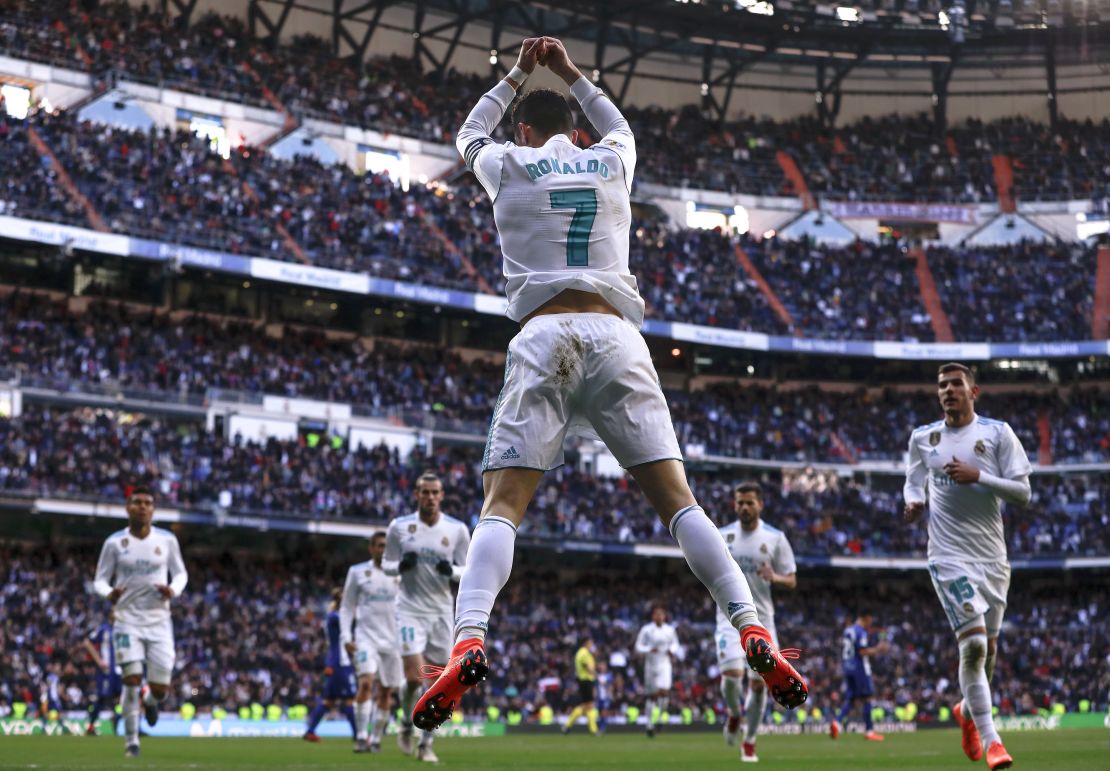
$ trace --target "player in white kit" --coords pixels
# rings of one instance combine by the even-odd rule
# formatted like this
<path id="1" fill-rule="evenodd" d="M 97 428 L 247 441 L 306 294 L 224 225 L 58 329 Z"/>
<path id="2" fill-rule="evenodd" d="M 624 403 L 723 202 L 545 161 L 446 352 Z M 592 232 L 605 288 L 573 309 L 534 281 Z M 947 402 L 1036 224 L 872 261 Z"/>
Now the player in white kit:
<path id="1" fill-rule="evenodd" d="M 416 513 L 396 518 L 388 527 L 382 565 L 387 574 L 401 576 L 396 609 L 398 631 L 405 681 L 402 691 L 401 705 L 405 717 L 409 716 L 424 684 L 427 670 L 440 668 L 448 662 L 452 646 L 453 612 L 454 600 L 450 586 L 461 574 L 470 542 L 470 534 L 465 524 L 440 512 L 444 486 L 434 472 L 426 472 L 417 480 L 416 491 L 418 508 Z M 414 734 L 412 722 L 404 718 L 398 734 L 398 744 L 404 754 L 412 754 Z M 433 732 L 425 729 L 416 751 L 419 760 L 438 762 L 432 747 Z"/>
<path id="2" fill-rule="evenodd" d="M 381 739 L 389 722 L 393 693 L 402 685 L 403 675 L 396 616 L 396 606 L 400 578 L 386 573 L 382 566 L 386 540 L 386 532 L 376 532 L 369 539 L 370 560 L 352 566 L 347 573 L 340 606 L 340 639 L 353 663 L 358 680 L 358 689 L 355 697 L 356 733 L 356 752 L 381 752 Z M 371 699 L 376 675 L 379 687 L 376 702 Z M 367 726 L 371 723 L 373 727 L 368 736 Z"/>
<path id="3" fill-rule="evenodd" d="M 757 614 L 743 573 L 728 554 L 719 532 L 696 501 L 688 485 L 670 415 L 646 344 L 640 332 L 645 306 L 629 268 L 630 194 L 636 162 L 636 140 L 619 109 L 570 62 L 562 42 L 545 37 L 525 39 L 514 70 L 482 97 L 457 134 L 457 148 L 491 199 L 503 257 L 509 317 L 523 326 L 507 351 L 505 383 L 493 411 L 483 462 L 484 503 L 458 593 L 454 647 L 448 667 L 417 704 L 413 717 L 421 728 L 434 728 L 448 719 L 465 691 L 481 682 L 489 671 L 484 644 L 492 606 L 511 572 L 517 529 L 545 471 L 563 464 L 563 440 L 572 427 L 592 430 L 632 475 L 678 543 L 691 568 L 742 635 L 749 661 L 772 685 L 772 692 L 785 706 L 798 707 L 808 695 L 804 680 L 774 647 Z M 600 139 L 588 149 L 577 148 L 573 116 L 562 93 L 535 89 L 520 99 L 512 116 L 515 143 L 497 144 L 490 136 L 537 62 L 564 80 Z"/>
<path id="4" fill-rule="evenodd" d="M 738 484 L 734 491 L 734 509 L 738 519 L 720 529 L 730 553 L 747 576 L 760 618 L 777 645 L 777 632 L 774 621 L 773 587 L 792 590 L 797 586 L 795 558 L 790 544 L 784 533 L 761 519 L 764 504 L 762 489 L 758 483 L 749 481 Z M 725 740 L 731 746 L 738 741 L 741 712 L 740 693 L 743 677 L 744 654 L 739 634 L 718 610 L 715 638 L 719 665 L 722 675 L 721 686 L 729 717 L 724 727 Z M 741 759 L 745 762 L 759 762 L 754 746 L 765 711 L 766 693 L 762 679 L 748 668 L 748 689 L 743 709 L 746 720 L 746 732 L 741 748 Z"/>
<path id="5" fill-rule="evenodd" d="M 963 730 L 962 747 L 970 759 L 978 762 L 985 749 L 990 769 L 1009 768 L 1013 763 L 994 726 L 989 685 L 1011 578 L 999 501 L 1026 505 L 1031 495 L 1029 476 L 1033 470 L 1021 443 L 1008 423 L 979 416 L 974 409 L 980 390 L 969 367 L 954 363 L 941 366 L 938 372 L 938 395 L 945 419 L 913 430 L 910 438 L 904 492 L 906 522 L 913 523 L 929 508 L 927 559 L 933 583 L 959 645 L 959 682 L 964 699 L 953 711 Z"/>
<path id="6" fill-rule="evenodd" d="M 139 487 L 130 492 L 126 505 L 128 527 L 108 537 L 103 546 L 96 569 L 93 591 L 112 602 L 114 621 L 113 632 L 117 659 L 123 675 L 121 709 L 125 726 L 127 756 L 139 755 L 140 691 L 145 663 L 149 689 L 143 703 L 148 723 L 152 726 L 157 722 L 159 704 L 166 698 L 175 662 L 175 649 L 169 601 L 179 596 L 187 584 L 188 579 L 177 538 L 172 532 L 151 526 L 154 513 L 154 498 L 150 489 Z"/>
<path id="7" fill-rule="evenodd" d="M 647 737 L 654 738 L 656 721 L 666 712 L 669 705 L 669 694 L 673 686 L 672 658 L 677 655 L 679 648 L 677 633 L 673 625 L 666 623 L 666 609 L 658 604 L 652 610 L 652 621 L 642 627 L 639 632 L 635 644 L 635 650 L 644 657 L 644 689 L 647 696 L 645 707 L 647 722 Z"/>

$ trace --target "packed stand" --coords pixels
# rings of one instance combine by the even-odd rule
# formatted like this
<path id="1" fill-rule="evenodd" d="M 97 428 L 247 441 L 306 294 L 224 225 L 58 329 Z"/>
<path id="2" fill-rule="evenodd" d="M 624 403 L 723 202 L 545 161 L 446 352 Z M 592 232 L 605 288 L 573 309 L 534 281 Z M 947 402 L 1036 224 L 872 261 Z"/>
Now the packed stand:
<path id="1" fill-rule="evenodd" d="M 91 409 L 63 410 L 26 405 L 22 416 L 0 420 L 0 495 L 75 497 L 118 501 L 124 482 L 139 482 L 158 490 L 165 505 L 202 510 L 378 522 L 411 510 L 413 482 L 425 468 L 439 469 L 449 493 L 446 508 L 464 521 L 475 522 L 482 500 L 481 449 L 443 446 L 431 452 L 419 447 L 406 457 L 385 446 L 350 446 L 343 438 L 305 432 L 294 439 L 260 441 L 208 432 L 200 422 L 170 421 L 140 414 Z M 807 482 L 807 476 L 785 471 L 782 482 L 768 482 L 768 519 L 789 533 L 800 555 L 924 555 L 926 528 L 904 526 L 901 520 L 901 476 L 883 477 L 872 485 L 848 481 Z M 548 474 L 540 484 L 520 533 L 539 540 L 581 540 L 623 543 L 673 543 L 670 536 L 629 477 L 599 477 L 568 464 Z M 1008 508 L 1008 539 L 1014 556 L 1099 554 L 1110 548 L 1110 482 L 1037 475 L 1033 480 L 1033 500 L 1029 506 Z M 706 510 L 722 524 L 732 520 L 731 490 L 739 471 L 691 472 L 691 484 Z"/>
<path id="2" fill-rule="evenodd" d="M 287 161 L 244 147 L 225 161 L 201 138 L 180 130 L 131 131 L 77 120 L 73 115 L 39 113 L 26 125 L 8 119 L 0 124 L 13 138 L 6 150 L 16 162 L 35 165 L 36 173 L 6 183 L 7 211 L 87 226 L 83 210 L 60 191 L 47 164 L 28 147 L 25 132 L 37 129 L 78 186 L 113 230 L 159 240 L 316 265 L 385 278 L 471 291 L 502 293 L 501 255 L 488 197 L 473 184 L 396 186 L 386 175 L 358 175 L 342 164 L 326 165 L 308 156 Z M 774 334 L 843 339 L 934 341 L 934 331 L 916 279 L 914 262 L 898 245 L 858 242 L 842 247 L 726 236 L 716 231 L 669 227 L 658 221 L 637 219 L 630 234 L 630 261 L 652 318 Z M 959 339 L 1026 340 L 1088 339 L 1096 261 L 1092 247 L 1024 243 L 1007 248 L 931 248 L 928 257 Z M 754 279 L 740 266 L 736 249 L 743 249 L 791 315 L 790 327 L 773 310 Z"/>
<path id="3" fill-rule="evenodd" d="M 320 331 L 287 327 L 276 338 L 260 323 L 211 318 L 197 314 L 172 316 L 148 307 L 95 300 L 77 313 L 64 301 L 51 301 L 34 292 L 0 296 L 0 351 L 6 368 L 28 382 L 71 390 L 111 387 L 119 390 L 164 392 L 168 398 L 184 396 L 204 397 L 212 389 L 305 398 L 353 404 L 359 414 L 400 419 L 411 425 L 432 424 L 438 428 L 484 434 L 503 376 L 503 363 L 484 359 L 464 360 L 456 353 L 433 346 L 398 346 L 382 341 L 370 344 L 356 337 L 329 336 Z"/>
<path id="4" fill-rule="evenodd" d="M 273 327 L 194 314 L 168 314 L 149 307 L 96 300 L 79 309 L 36 293 L 0 294 L 0 348 L 7 370 L 27 383 L 68 390 L 147 392 L 165 399 L 199 401 L 223 390 L 351 403 L 357 414 L 395 419 L 410 426 L 484 435 L 503 378 L 502 357 L 463 359 L 459 354 L 431 346 L 373 342 L 287 325 L 276 335 Z M 851 463 L 899 458 L 912 428 L 933 422 L 941 412 L 930 392 L 860 389 L 845 391 L 808 386 L 797 388 L 719 381 L 689 390 L 669 390 L 667 394 L 679 443 L 691 454 L 767 460 Z M 1107 391 L 1092 387 L 1070 391 L 1012 393 L 988 390 L 979 400 L 978 413 L 1009 421 L 1032 460 L 1039 461 L 1042 442 L 1037 418 L 1047 417 L 1052 463 L 1102 463 L 1110 454 Z"/>
<path id="5" fill-rule="evenodd" d="M 515 575 L 501 594 L 490 625 L 491 674 L 485 686 L 466 695 L 460 709 L 471 717 L 485 717 L 487 704 L 522 713 L 525 722 L 535 722 L 545 704 L 561 715 L 576 703 L 573 655 L 584 635 L 593 637 L 611 701 L 607 715 L 625 717 L 630 707 L 643 708 L 642 660 L 634 651 L 635 636 L 656 601 L 666 605 L 681 646 L 675 664 L 672 715 L 687 707 L 701 723 L 708 712 L 723 715 L 713 637 L 715 611 L 704 589 L 689 574 L 649 572 L 647 563 L 619 573 L 535 568 Z M 185 540 L 182 547 L 190 585 L 172 604 L 178 662 L 166 710 L 190 701 L 203 714 L 218 706 L 233 713 L 254 703 L 286 707 L 312 703 L 322 688 L 325 645 L 323 622 L 330 587 L 341 581 L 346 565 L 330 552 L 285 561 L 244 551 L 217 553 Z M 916 703 L 920 721 L 931 722 L 957 699 L 957 648 L 928 581 L 882 581 L 878 589 L 839 573 L 814 574 L 801 567 L 798 592 L 775 592 L 776 624 L 783 642 L 806 650 L 803 669 L 810 683 L 810 706 L 832 715 L 840 698 L 839 637 L 862 600 L 874 609 L 875 621 L 891 642 L 891 652 L 874 658 L 875 702 L 889 717 L 896 706 Z M 56 548 L 0 544 L 0 708 L 21 700 L 35 705 L 42 681 L 51 673 L 59 677 L 64 710 L 82 710 L 94 690 L 94 668 L 76 642 L 104 618 L 108 606 L 89 592 L 95 546 L 77 556 Z M 1096 713 L 1105 709 L 1110 675 L 1098 663 L 1110 655 L 1106 605 L 1110 598 L 1098 582 L 1076 584 L 1067 603 L 1059 603 L 1062 578 L 1018 573 L 1013 580 L 992 690 L 1000 714 L 1036 714 L 1058 702 L 1073 712 L 1085 698 Z"/>
<path id="6" fill-rule="evenodd" d="M 995 200 L 992 155 L 1005 153 L 1014 161 L 1015 195 L 1026 200 L 1084 199 L 1108 194 L 1104 180 L 1110 177 L 1110 122 L 1060 120 L 1055 129 L 1020 117 L 985 123 L 973 120 L 949 126 L 943 136 L 929 115 L 869 117 L 844 127 L 824 129 L 813 116 L 780 123 L 749 117 L 718 124 L 692 105 L 681 110 L 629 109 L 628 114 L 638 136 L 640 181 L 762 195 L 793 194 L 775 156 L 780 149 L 789 152 L 801 168 L 812 193 L 832 199 L 976 203 Z M 251 38 L 243 19 L 209 13 L 197 16 L 188 26 L 145 5 L 137 7 L 122 1 L 96 3 L 94 11 L 78 0 L 0 0 L 0 50 L 15 56 L 209 94 L 258 105 L 269 105 L 267 89 L 296 114 L 448 143 L 469 110 L 490 85 L 492 77 L 449 70 L 441 75 L 425 71 L 418 58 L 374 57 L 359 66 L 332 53 L 329 41 L 303 34 L 278 47 Z"/>
<path id="7" fill-rule="evenodd" d="M 6 173 L 0 181 L 0 215 L 88 226 L 84 209 L 68 195 L 58 182 L 56 173 L 49 159 L 41 155 L 29 139 L 33 127 L 28 122 L 11 118 L 3 109 L 3 98 L 0 96 L 0 166 L 6 169 L 18 169 L 18 173 Z"/>
<path id="8" fill-rule="evenodd" d="M 928 115 L 907 116 L 890 115 L 877 118 L 865 117 L 855 124 L 821 132 L 818 126 L 789 148 L 804 173 L 811 192 L 823 199 L 840 200 L 875 200 L 899 202 L 923 201 L 973 204 L 995 200 L 993 168 L 989 159 L 955 153 Z"/>
<path id="9" fill-rule="evenodd" d="M 988 123 L 972 119 L 961 125 L 952 133 L 958 138 L 965 163 L 977 162 L 990 168 L 992 155 L 1004 155 L 1010 158 L 1013 170 L 1013 196 L 1018 200 L 1078 200 L 1105 197 L 1110 191 L 1110 119 L 1078 121 L 1061 118 L 1055 128 L 1020 117 L 1001 119 Z"/>
<path id="10" fill-rule="evenodd" d="M 658 222 L 643 220 L 633 223 L 629 260 L 631 268 L 638 278 L 638 288 L 647 305 L 649 317 L 726 328 L 788 335 L 787 327 L 774 311 L 756 283 L 742 268 L 735 252 L 737 241 L 715 230 L 671 229 Z"/>
<path id="11" fill-rule="evenodd" d="M 953 321 L 953 332 L 958 340 L 1011 342 L 1016 341 L 1078 341 L 1092 338 L 1091 320 L 1095 293 L 1096 247 L 1083 244 L 1053 244 L 1028 241 L 1005 247 L 935 247 L 927 250 L 927 257 L 946 311 Z"/>
<path id="12" fill-rule="evenodd" d="M 930 316 L 924 305 L 916 276 L 914 260 L 896 243 L 874 244 L 859 240 L 842 248 L 808 242 L 771 239 L 759 242 L 745 241 L 745 248 L 753 263 L 771 286 L 793 318 L 794 330 L 808 337 L 933 342 L 935 338 Z"/>

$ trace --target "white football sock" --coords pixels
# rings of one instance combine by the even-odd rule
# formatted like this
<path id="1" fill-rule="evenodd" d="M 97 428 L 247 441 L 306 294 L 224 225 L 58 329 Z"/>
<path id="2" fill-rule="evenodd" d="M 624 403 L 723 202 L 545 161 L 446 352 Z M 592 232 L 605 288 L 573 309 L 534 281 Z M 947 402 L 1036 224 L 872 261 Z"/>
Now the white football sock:
<path id="1" fill-rule="evenodd" d="M 433 731 L 421 731 L 421 738 L 418 746 L 423 749 L 428 749 L 432 747 L 435 735 Z"/>
<path id="2" fill-rule="evenodd" d="M 728 713 L 730 717 L 737 717 L 741 715 L 740 695 L 742 678 L 738 676 L 733 676 L 723 675 L 721 681 L 721 689 Z"/>
<path id="3" fill-rule="evenodd" d="M 389 708 L 382 709 L 377 707 L 373 718 L 373 727 L 371 737 L 372 743 L 378 743 L 382 738 L 389 723 L 391 717 Z"/>
<path id="4" fill-rule="evenodd" d="M 126 742 L 130 745 L 139 743 L 140 705 L 140 685 L 124 685 L 121 700 L 121 707 L 124 719 Z"/>
<path id="5" fill-rule="evenodd" d="M 979 732 L 984 748 L 988 748 L 992 742 L 1001 741 L 993 722 L 991 696 L 984 665 L 987 647 L 987 637 L 976 634 L 959 641 L 960 660 L 959 667 L 959 683 L 964 696 L 965 705 Z"/>
<path id="6" fill-rule="evenodd" d="M 659 709 L 659 718 L 657 722 L 666 724 L 667 722 L 664 717 L 669 707 L 669 698 L 665 696 L 657 700 L 657 705 Z"/>
<path id="7" fill-rule="evenodd" d="M 460 581 L 456 602 L 455 641 L 474 638 L 485 639 L 491 612 L 498 593 L 508 580 L 512 568 L 517 528 L 506 518 L 495 516 L 487 516 L 480 520 L 473 532 L 467 558 L 466 566 Z"/>
<path id="8" fill-rule="evenodd" d="M 356 702 L 355 706 L 356 726 L 356 739 L 360 741 L 365 741 L 368 737 L 368 725 L 371 719 L 373 703 L 370 699 L 364 702 Z"/>
<path id="9" fill-rule="evenodd" d="M 765 710 L 767 692 L 765 687 L 757 691 L 749 685 L 745 706 L 746 728 L 745 743 L 755 743 Z"/>
<path id="10" fill-rule="evenodd" d="M 707 588 L 718 606 L 735 628 L 741 629 L 746 626 L 760 624 L 749 586 L 743 573 L 728 551 L 724 539 L 700 506 L 695 504 L 678 511 L 670 521 L 670 532 L 677 541 L 693 573 Z"/>
<path id="11" fill-rule="evenodd" d="M 645 705 L 645 710 L 647 718 L 648 727 L 653 727 L 655 723 L 655 701 L 652 699 L 647 699 Z"/>
<path id="12" fill-rule="evenodd" d="M 401 704 L 403 725 L 411 726 L 412 714 L 413 710 L 418 699 L 423 690 L 423 683 L 406 681 L 402 689 Z"/>

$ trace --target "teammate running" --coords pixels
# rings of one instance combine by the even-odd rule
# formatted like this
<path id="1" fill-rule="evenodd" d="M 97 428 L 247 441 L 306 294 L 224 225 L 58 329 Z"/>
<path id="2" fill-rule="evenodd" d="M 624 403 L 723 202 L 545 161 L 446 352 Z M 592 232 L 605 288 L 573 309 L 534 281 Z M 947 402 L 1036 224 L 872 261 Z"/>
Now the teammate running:
<path id="1" fill-rule="evenodd" d="M 645 707 L 647 723 L 646 731 L 648 738 L 654 738 L 656 722 L 665 714 L 669 704 L 669 694 L 673 686 L 672 657 L 678 653 L 679 647 L 677 634 L 673 625 L 667 623 L 666 609 L 661 604 L 652 608 L 652 620 L 640 629 L 635 644 L 635 651 L 644 657 L 644 689 L 647 696 Z"/>
<path id="2" fill-rule="evenodd" d="M 321 721 L 328 712 L 338 707 L 350 725 L 357 749 L 358 731 L 352 700 L 355 694 L 354 674 L 347 652 L 340 643 L 341 638 L 339 609 L 341 594 L 341 589 L 333 589 L 325 624 L 327 643 L 324 671 L 325 680 L 323 698 L 319 697 L 309 717 L 306 731 L 302 738 L 306 741 L 318 744 L 321 740 L 315 731 Z"/>
<path id="3" fill-rule="evenodd" d="M 777 701 L 794 708 L 807 698 L 807 684 L 776 649 L 767 630 L 761 626 L 744 574 L 728 553 L 722 537 L 690 492 L 670 414 L 645 342 L 639 332 L 645 307 L 629 268 L 630 194 L 636 160 L 635 138 L 622 114 L 571 62 L 562 43 L 552 37 L 526 38 L 513 71 L 482 97 L 459 131 L 456 147 L 492 200 L 507 282 L 507 316 L 523 325 L 507 351 L 505 384 L 493 412 L 483 462 L 484 504 L 458 594 L 454 645 L 447 668 L 417 704 L 412 718 L 422 728 L 435 728 L 448 719 L 464 693 L 489 673 L 484 643 L 493 603 L 510 575 L 517 529 L 544 473 L 563 463 L 563 441 L 571 426 L 591 427 L 635 480 L 679 544 L 694 574 L 706 585 L 718 606 L 740 632 L 749 664 L 767 680 Z M 511 117 L 516 144 L 497 145 L 490 135 L 538 62 L 564 81 L 601 138 L 586 151 L 574 146 L 577 130 L 566 98 L 554 91 L 535 89 L 520 99 Z"/>
<path id="4" fill-rule="evenodd" d="M 871 644 L 872 618 L 870 612 L 864 611 L 859 614 L 852 625 L 845 630 L 842 639 L 842 655 L 841 659 L 843 679 L 842 702 L 838 716 L 830 724 L 830 737 L 835 740 L 839 737 L 846 717 L 857 703 L 862 703 L 866 730 L 864 738 L 870 741 L 883 741 L 884 737 L 874 730 L 871 699 L 874 691 L 870 661 L 870 656 L 883 654 L 889 650 L 889 643 L 884 640 Z"/>
<path id="5" fill-rule="evenodd" d="M 358 680 L 358 688 L 355 700 L 357 735 L 355 752 L 381 752 L 381 739 L 388 724 L 394 691 L 402 685 L 402 665 L 398 647 L 396 608 L 399 578 L 386 574 L 381 566 L 387 536 L 384 531 L 372 534 L 369 543 L 370 560 L 352 566 L 347 574 L 340 607 L 340 636 L 345 650 L 353 661 Z M 379 692 L 376 702 L 371 701 L 375 675 L 378 675 Z M 374 728 L 367 737 L 367 727 L 371 722 Z M 352 640 L 352 622 L 355 629 Z"/>
<path id="6" fill-rule="evenodd" d="M 797 586 L 795 558 L 786 534 L 761 520 L 764 503 L 762 488 L 756 481 L 740 483 L 734 490 L 734 510 L 738 519 L 721 528 L 729 552 L 748 577 L 759 617 L 777 647 L 778 639 L 774 620 L 773 587 L 792 591 Z M 724 728 L 725 741 L 731 746 L 738 741 L 741 712 L 740 693 L 743 677 L 744 652 L 739 634 L 718 608 L 715 638 L 719 664 L 722 674 L 721 686 L 729 716 Z M 759 674 L 748 668 L 748 687 L 743 712 L 746 717 L 746 731 L 741 747 L 741 759 L 745 762 L 758 762 L 755 744 L 766 706 L 766 692 Z"/>
<path id="7" fill-rule="evenodd" d="M 175 649 L 169 600 L 180 596 L 188 580 L 177 538 L 172 532 L 151 526 L 155 510 L 153 493 L 145 487 L 136 487 L 129 496 L 126 505 L 128 527 L 108 537 L 101 551 L 95 575 L 94 590 L 113 604 L 115 652 L 123 673 L 122 715 L 126 734 L 126 755 L 134 757 L 140 753 L 139 729 L 140 689 L 142 684 L 144 663 L 149 688 L 142 702 L 148 724 L 154 726 L 159 718 L 159 704 L 166 698 L 175 662 Z"/>
<path id="8" fill-rule="evenodd" d="M 452 643 L 452 580 L 458 580 L 467 557 L 470 535 L 465 524 L 440 512 L 440 505 L 443 498 L 443 485 L 435 473 L 429 471 L 421 475 L 416 484 L 417 513 L 396 518 L 388 526 L 383 564 L 386 574 L 402 576 L 397 603 L 397 619 L 405 679 L 401 703 L 404 716 L 398 735 L 398 744 L 403 753 L 413 754 L 414 725 L 407 719 L 423 687 L 427 660 L 436 672 L 449 661 Z M 432 748 L 434 726 L 417 723 L 424 731 L 416 751 L 417 759 L 427 762 L 439 762 Z"/>
<path id="9" fill-rule="evenodd" d="M 114 704 L 120 697 L 122 690 L 121 670 L 117 663 L 110 617 L 96 626 L 82 641 L 82 647 L 96 667 L 95 685 L 96 690 L 88 706 L 89 723 L 85 734 L 89 736 L 96 736 L 100 713 L 105 709 L 111 712 L 114 735 L 116 732 L 120 716 L 115 711 Z"/>
<path id="10" fill-rule="evenodd" d="M 957 640 L 959 649 L 959 681 L 964 700 L 955 706 L 954 713 L 961 726 L 963 750 L 972 761 L 981 759 L 985 747 L 988 765 L 992 770 L 1009 768 L 1013 762 L 994 726 L 989 682 L 993 672 L 1010 579 L 1010 572 L 999 502 L 1027 504 L 1031 496 L 1029 477 L 1032 467 L 1017 436 L 1007 423 L 978 416 L 974 409 L 980 390 L 970 369 L 956 362 L 940 366 L 936 385 L 945 419 L 916 429 L 911 434 L 904 491 L 906 523 L 914 523 L 929 506 L 927 561 L 934 586 Z"/>

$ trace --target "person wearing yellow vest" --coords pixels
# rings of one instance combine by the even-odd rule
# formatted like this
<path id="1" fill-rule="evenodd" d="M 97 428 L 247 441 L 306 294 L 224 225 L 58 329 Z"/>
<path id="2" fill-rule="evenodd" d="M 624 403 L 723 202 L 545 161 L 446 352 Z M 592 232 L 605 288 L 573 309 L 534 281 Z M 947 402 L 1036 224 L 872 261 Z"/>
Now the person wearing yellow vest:
<path id="1" fill-rule="evenodd" d="M 596 662 L 593 651 L 594 645 L 593 640 L 586 636 L 575 656 L 575 667 L 579 690 L 579 704 L 572 710 L 562 730 L 565 735 L 569 732 L 580 716 L 586 715 L 589 732 L 593 735 L 597 735 L 598 731 L 594 706 L 596 679 Z"/>

